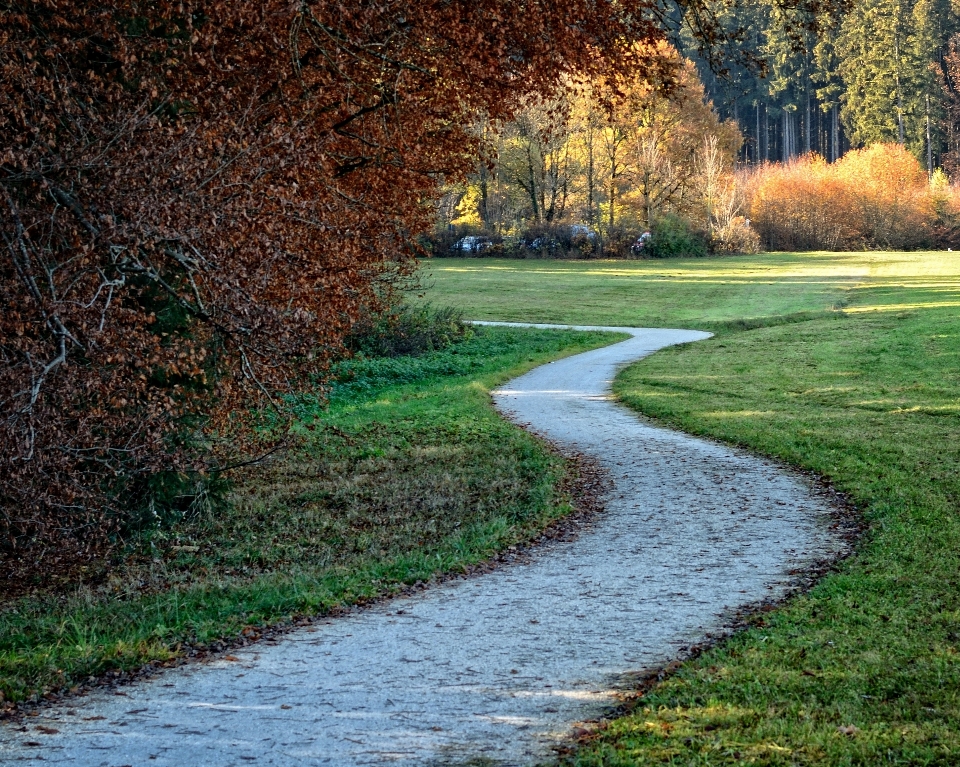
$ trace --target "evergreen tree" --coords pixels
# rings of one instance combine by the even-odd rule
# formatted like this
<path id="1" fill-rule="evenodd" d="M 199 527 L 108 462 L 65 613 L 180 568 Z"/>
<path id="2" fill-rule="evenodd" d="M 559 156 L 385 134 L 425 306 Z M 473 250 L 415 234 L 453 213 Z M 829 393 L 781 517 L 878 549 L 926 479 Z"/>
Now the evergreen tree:
<path id="1" fill-rule="evenodd" d="M 840 60 L 839 70 L 845 85 L 842 116 L 854 143 L 865 145 L 880 142 L 897 142 L 915 149 L 918 140 L 916 98 L 919 84 L 918 80 L 925 64 L 912 44 L 913 30 L 911 8 L 902 0 L 860 0 L 844 20 L 837 43 Z"/>
<path id="2" fill-rule="evenodd" d="M 716 74 L 690 43 L 683 52 L 697 63 L 703 83 L 722 116 L 736 118 L 751 148 L 742 157 L 751 161 L 784 159 L 806 151 L 817 152 L 832 161 L 839 158 L 845 136 L 850 146 L 864 146 L 877 142 L 900 142 L 928 167 L 937 167 L 948 140 L 942 74 L 948 39 L 960 29 L 952 0 L 856 0 L 843 11 L 824 5 L 815 17 L 806 17 L 801 9 L 785 9 L 774 0 L 756 0 L 719 11 L 723 26 L 730 31 L 730 40 L 743 47 L 743 56 L 729 55 L 725 73 Z M 756 66 L 743 65 L 753 57 Z"/>
<path id="3" fill-rule="evenodd" d="M 781 159 L 787 160 L 801 153 L 808 153 L 814 149 L 812 132 L 814 89 L 811 77 L 814 67 L 812 51 L 816 40 L 812 34 L 802 29 L 798 15 L 774 5 L 770 17 L 771 22 L 767 32 L 763 51 L 769 64 L 768 88 L 771 97 L 777 105 L 781 123 Z"/>

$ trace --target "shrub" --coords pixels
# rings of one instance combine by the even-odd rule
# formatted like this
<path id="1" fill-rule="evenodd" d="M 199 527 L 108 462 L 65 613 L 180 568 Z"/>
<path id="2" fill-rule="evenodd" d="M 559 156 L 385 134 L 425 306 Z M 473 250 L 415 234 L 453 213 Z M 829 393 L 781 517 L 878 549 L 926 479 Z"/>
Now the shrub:
<path id="1" fill-rule="evenodd" d="M 960 249 L 960 186 L 951 183 L 945 172 L 941 169 L 937 169 L 931 177 L 930 188 L 933 204 L 936 211 L 937 221 L 934 236 L 937 243 L 940 247 L 948 247 L 954 249 Z"/>
<path id="2" fill-rule="evenodd" d="M 898 144 L 876 144 L 866 149 L 849 152 L 836 165 L 836 173 L 849 190 L 850 198 L 861 219 L 865 239 L 871 246 L 895 249 L 920 247 L 929 244 L 931 228 L 935 220 L 935 211 L 927 175 L 916 158 Z"/>
<path id="3" fill-rule="evenodd" d="M 736 216 L 724 225 L 716 227 L 711 233 L 710 246 L 713 252 L 724 254 L 751 254 L 759 252 L 761 248 L 760 238 L 756 231 L 750 226 L 750 221 L 742 216 Z"/>
<path id="4" fill-rule="evenodd" d="M 206 514 L 226 506 L 228 492 L 232 487 L 232 483 L 223 472 L 214 471 L 201 473 L 194 471 L 159 471 L 143 477 L 133 478 L 124 489 L 125 506 L 128 510 L 120 526 L 120 532 L 126 534 L 160 528 L 168 528 L 186 519 Z"/>
<path id="5" fill-rule="evenodd" d="M 603 235 L 602 246 L 602 256 L 610 258 L 636 258 L 637 254 L 633 253 L 631 249 L 644 230 L 633 227 L 619 226 L 607 227 Z"/>
<path id="6" fill-rule="evenodd" d="M 800 250 L 821 249 L 834 250 L 855 247 L 861 232 L 853 220 L 852 209 L 847 190 L 822 158 L 812 155 L 784 165 L 779 164 L 765 165 L 751 177 L 742 180 L 749 200 L 752 221 L 766 247 L 775 250 Z"/>
<path id="7" fill-rule="evenodd" d="M 528 258 L 546 257 L 551 258 L 566 258 L 575 259 L 597 257 L 600 253 L 600 243 L 596 234 L 581 225 L 572 225 L 568 223 L 559 223 L 549 222 L 531 225 L 520 235 L 520 247 L 518 256 Z"/>
<path id="8" fill-rule="evenodd" d="M 394 357 L 404 355 L 416 355 L 438 350 L 468 338 L 472 335 L 472 328 L 464 322 L 462 311 L 448 307 L 434 309 L 429 306 L 414 307 L 404 304 L 392 309 L 380 318 L 359 322 L 345 342 L 349 350 L 367 357 Z"/>
<path id="9" fill-rule="evenodd" d="M 834 164 L 828 164 L 818 155 L 809 155 L 785 164 L 766 165 L 753 173 L 741 177 L 741 183 L 750 202 L 751 217 L 765 247 L 777 250 L 843 250 L 869 248 L 908 249 L 930 244 L 937 216 L 926 175 L 916 158 L 897 144 L 877 144 L 865 149 L 851 151 Z"/>
<path id="10" fill-rule="evenodd" d="M 653 258 L 684 257 L 701 257 L 707 254 L 707 241 L 703 234 L 695 230 L 687 220 L 673 213 L 666 213 L 653 223 L 652 230 L 652 237 L 644 252 Z"/>

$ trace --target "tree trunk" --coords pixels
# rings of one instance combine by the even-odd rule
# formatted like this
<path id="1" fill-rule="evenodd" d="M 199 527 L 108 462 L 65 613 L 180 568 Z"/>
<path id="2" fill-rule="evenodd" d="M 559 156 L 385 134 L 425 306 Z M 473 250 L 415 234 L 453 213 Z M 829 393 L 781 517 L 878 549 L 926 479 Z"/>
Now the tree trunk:
<path id="1" fill-rule="evenodd" d="M 905 135 L 903 117 L 903 105 L 900 75 L 899 38 L 897 33 L 894 40 L 895 48 L 895 80 L 897 108 L 898 134 L 898 143 L 902 145 L 905 143 Z"/>
<path id="2" fill-rule="evenodd" d="M 835 162 L 840 158 L 839 134 L 838 105 L 834 104 L 831 111 L 831 147 L 832 157 L 831 162 Z"/>
<path id="3" fill-rule="evenodd" d="M 547 172 L 546 176 L 550 182 L 550 201 L 548 206 L 544 200 L 544 217 L 547 222 L 553 221 L 556 216 L 557 197 L 560 176 L 558 167 L 555 163 L 552 168 Z M 546 192 L 546 184 L 544 184 L 544 192 Z"/>
<path id="4" fill-rule="evenodd" d="M 768 112 L 765 107 L 764 112 L 764 118 L 763 122 L 764 126 L 764 162 L 768 162 L 770 153 L 769 150 L 769 117 Z"/>
<path id="5" fill-rule="evenodd" d="M 484 229 L 489 231 L 491 226 L 488 203 L 488 169 L 485 162 L 481 162 L 480 167 L 480 198 L 479 211 Z"/>
<path id="6" fill-rule="evenodd" d="M 587 140 L 588 144 L 588 166 L 587 181 L 588 197 L 587 220 L 588 225 L 593 226 L 595 222 L 595 181 L 594 158 L 594 153 L 593 130 L 592 126 L 588 126 Z"/>
<path id="7" fill-rule="evenodd" d="M 532 212 L 534 221 L 541 222 L 541 215 L 537 197 L 537 186 L 532 157 L 529 144 L 528 143 L 527 150 L 529 180 L 529 186 L 528 190 L 533 209 Z"/>
<path id="8" fill-rule="evenodd" d="M 644 201 L 645 219 L 646 217 L 645 226 L 648 230 L 652 225 L 652 201 L 650 193 L 649 174 L 648 172 L 644 174 L 644 184 L 643 191 Z"/>
<path id="9" fill-rule="evenodd" d="M 758 100 L 756 103 L 756 138 L 754 148 L 754 163 L 759 165 L 761 157 L 761 140 L 760 117 L 760 104 Z"/>
<path id="10" fill-rule="evenodd" d="M 784 163 L 788 162 L 791 158 L 790 125 L 790 113 L 785 110 L 781 114 L 781 130 L 782 134 L 781 159 Z"/>
<path id="11" fill-rule="evenodd" d="M 615 190 L 616 168 L 616 162 L 615 158 L 611 158 L 611 165 L 610 189 L 609 196 L 609 214 L 608 219 L 610 231 L 613 229 L 615 221 Z"/>

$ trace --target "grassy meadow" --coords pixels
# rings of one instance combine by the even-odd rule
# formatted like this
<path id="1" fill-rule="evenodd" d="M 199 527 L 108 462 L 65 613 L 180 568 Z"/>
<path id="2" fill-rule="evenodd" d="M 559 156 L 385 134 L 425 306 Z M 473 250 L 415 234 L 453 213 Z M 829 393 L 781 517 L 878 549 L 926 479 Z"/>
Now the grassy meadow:
<path id="1" fill-rule="evenodd" d="M 664 327 L 715 328 L 719 323 L 746 318 L 768 318 L 829 310 L 845 301 L 846 292 L 866 276 L 869 268 L 863 261 L 845 259 L 843 254 L 780 254 L 722 259 L 675 259 L 652 261 L 566 261 L 487 259 L 435 259 L 426 263 L 421 273 L 426 295 L 433 304 L 462 306 L 470 319 Z"/>
<path id="2" fill-rule="evenodd" d="M 351 360 L 327 403 L 306 395 L 298 402 L 294 444 L 275 460 L 240 475 L 222 507 L 129 542 L 106 579 L 63 593 L 38 594 L 0 604 L 0 702 L 30 700 L 106 672 L 136 669 L 149 662 L 167 662 L 183 654 L 185 644 L 204 645 L 260 634 L 262 628 L 386 594 L 439 573 L 459 571 L 535 534 L 570 508 L 560 482 L 571 467 L 524 431 L 499 419 L 490 404 L 489 389 L 538 364 L 617 340 L 613 334 L 478 328 L 468 340 L 423 356 Z"/>
<path id="3" fill-rule="evenodd" d="M 656 262 L 433 261 L 428 297 L 437 303 L 455 294 L 469 317 L 588 323 L 677 326 L 714 330 L 713 339 L 660 352 L 624 370 L 615 382 L 615 392 L 629 407 L 679 428 L 743 446 L 819 474 L 852 498 L 867 526 L 857 555 L 843 562 L 808 593 L 754 619 L 752 628 L 689 662 L 641 698 L 634 712 L 609 724 L 564 761 L 569 765 L 960 765 L 960 257 L 960 253 L 770 254 L 735 258 Z"/>
<path id="4" fill-rule="evenodd" d="M 960 496 L 960 253 L 811 253 L 649 262 L 438 260 L 425 264 L 423 301 L 463 308 L 468 318 L 704 328 L 716 334 L 705 342 L 664 350 L 621 372 L 615 391 L 631 408 L 688 431 L 735 443 L 818 473 L 849 495 L 863 515 L 867 528 L 859 550 L 809 592 L 753 620 L 751 628 L 685 664 L 640 699 L 632 713 L 610 723 L 566 758 L 567 765 L 960 765 Z M 208 644 L 388 593 L 441 572 L 460 571 L 533 534 L 570 509 L 559 483 L 567 467 L 538 441 L 498 418 L 489 405 L 488 390 L 538 363 L 613 341 L 609 334 L 482 328 L 466 341 L 424 356 L 354 361 L 327 403 L 307 395 L 298 400 L 294 443 L 285 453 L 237 478 L 228 505 L 131 542 L 107 578 L 61 594 L 37 594 L 0 605 L 0 691 L 7 700 L 30 699 L 101 673 L 176 658 L 188 644 Z"/>

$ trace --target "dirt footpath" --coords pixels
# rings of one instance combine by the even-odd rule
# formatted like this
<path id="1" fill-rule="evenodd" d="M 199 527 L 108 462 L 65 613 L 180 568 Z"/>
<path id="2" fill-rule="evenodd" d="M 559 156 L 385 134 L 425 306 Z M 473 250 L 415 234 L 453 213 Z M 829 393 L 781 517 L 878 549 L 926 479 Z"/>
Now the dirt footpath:
<path id="1" fill-rule="evenodd" d="M 619 367 L 667 345 L 700 340 L 708 335 L 694 331 L 618 329 L 631 333 L 631 340 L 542 366 L 496 392 L 496 405 L 504 414 L 558 444 L 597 458 L 614 482 L 603 512 L 575 540 L 544 545 L 531 560 L 362 610 L 290 634 L 274 645 L 255 645 L 222 660 L 181 668 L 115 692 L 103 691 L 44 712 L 20 730 L 13 724 L 0 729 L 0 765 L 42 760 L 60 765 L 313 765 L 531 764 L 546 757 L 579 721 L 602 715 L 630 675 L 666 664 L 710 633 L 722 632 L 737 608 L 784 594 L 794 572 L 836 553 L 843 544 L 828 531 L 833 509 L 806 480 L 734 450 L 646 424 L 609 398 L 609 384 Z"/>

